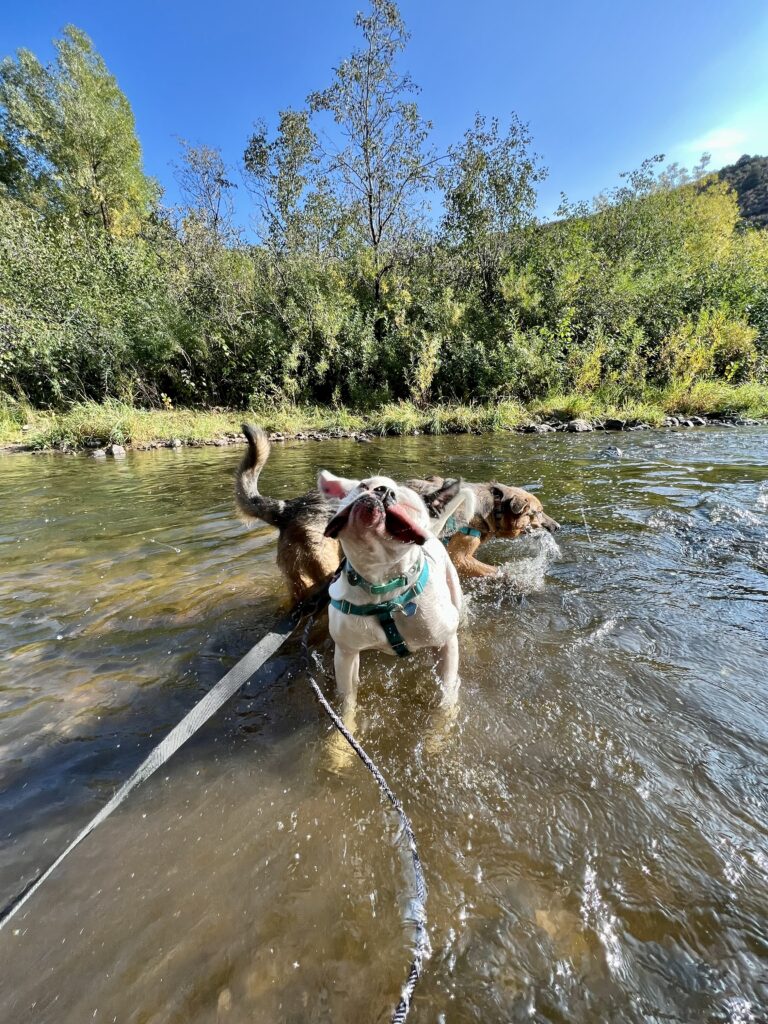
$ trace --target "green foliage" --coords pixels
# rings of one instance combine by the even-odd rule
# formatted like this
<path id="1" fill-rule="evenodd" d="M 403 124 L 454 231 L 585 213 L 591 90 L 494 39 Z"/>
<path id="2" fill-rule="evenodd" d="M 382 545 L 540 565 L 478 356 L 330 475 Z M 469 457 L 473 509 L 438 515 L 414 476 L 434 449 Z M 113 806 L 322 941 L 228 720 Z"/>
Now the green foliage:
<path id="1" fill-rule="evenodd" d="M 89 239 L 68 226 L 53 227 L 19 201 L 0 196 L 0 390 L 24 395 L 37 404 L 57 404 L 78 398 L 134 394 L 141 397 L 142 385 L 157 378 L 174 347 L 174 317 L 164 285 L 162 258 L 149 242 L 138 239 L 110 241 L 104 236 Z"/>
<path id="2" fill-rule="evenodd" d="M 281 111 L 277 134 L 271 140 L 265 121 L 259 122 L 248 142 L 243 158 L 246 179 L 257 202 L 262 223 L 261 233 L 264 243 L 272 248 L 278 256 L 308 251 L 320 253 L 329 245 L 333 231 L 331 226 L 334 204 L 327 181 L 320 174 L 317 144 L 307 111 Z"/>
<path id="3" fill-rule="evenodd" d="M 87 226 L 95 224 L 108 233 L 120 236 L 137 234 L 155 196 L 155 185 L 142 173 L 140 148 L 129 103 L 85 33 L 69 25 L 56 43 L 57 59 L 55 66 L 44 68 L 33 54 L 22 49 L 14 60 L 7 57 L 0 66 L 0 113 L 5 156 L 3 163 L 6 186 L 12 194 L 29 201 L 49 216 L 59 215 Z"/>
<path id="4" fill-rule="evenodd" d="M 398 8 L 392 0 L 371 0 L 370 14 L 359 13 L 354 22 L 362 33 L 364 45 L 339 64 L 332 85 L 309 96 L 310 110 L 315 114 L 330 114 L 345 142 L 341 149 L 332 143 L 320 150 L 326 176 L 348 214 L 353 233 L 369 250 L 370 260 L 364 262 L 363 276 L 377 304 L 381 298 L 382 279 L 412 251 L 419 220 L 419 197 L 431 184 L 435 157 L 428 144 L 431 124 L 422 118 L 413 97 L 417 90 L 409 75 L 398 72 L 395 62 L 409 39 Z"/>
<path id="5" fill-rule="evenodd" d="M 509 272 L 511 257 L 525 241 L 524 229 L 532 224 L 536 198 L 535 185 L 546 177 L 546 171 L 538 166 L 536 158 L 530 154 L 531 135 L 527 127 L 513 114 L 505 136 L 501 134 L 499 121 L 495 118 L 488 121 L 478 113 L 472 128 L 467 131 L 461 144 L 450 148 L 447 161 L 439 173 L 439 181 L 444 194 L 444 213 L 441 228 L 441 240 L 450 258 L 450 267 L 463 287 L 481 287 L 487 299 L 493 299 L 505 272 Z M 507 280 L 508 290 L 514 287 L 512 280 Z"/>
<path id="6" fill-rule="evenodd" d="M 185 218 L 196 221 L 214 242 L 228 243 L 237 237 L 232 224 L 233 212 L 232 191 L 237 186 L 228 178 L 228 171 L 219 150 L 205 145 L 193 145 L 183 139 L 179 141 L 182 149 L 182 160 L 176 167 L 176 179 L 188 203 L 183 212 Z"/>
<path id="7" fill-rule="evenodd" d="M 87 36 L 71 27 L 57 43 L 57 62 L 46 68 L 26 50 L 0 64 L 0 391 L 13 398 L 2 413 L 10 430 L 23 400 L 54 410 L 76 404 L 85 425 L 95 417 L 89 402 L 127 402 L 175 413 L 177 406 L 231 406 L 278 410 L 322 404 L 330 421 L 359 409 L 376 429 L 446 431 L 519 423 L 523 402 L 537 409 L 560 394 L 572 409 L 651 409 L 648 395 L 676 395 L 680 402 L 722 402 L 768 378 L 768 233 L 743 228 L 734 194 L 701 164 L 691 173 L 650 160 L 590 204 L 563 202 L 555 223 L 538 224 L 534 217 L 537 183 L 543 178 L 528 128 L 513 114 L 507 126 L 478 115 L 462 140 L 438 160 L 414 98 L 417 87 L 399 68 L 408 35 L 395 2 L 377 0 L 356 20 L 364 44 L 340 64 L 329 87 L 310 96 L 307 110 L 283 110 L 273 132 L 260 120 L 247 143 L 242 170 L 260 223 L 258 245 L 247 242 L 234 223 L 232 198 L 238 175 L 213 147 L 182 142 L 177 175 L 185 203 L 173 211 L 157 207 L 155 185 L 144 176 L 131 108 Z M 121 437 L 144 429 L 120 411 Z M 441 202 L 435 218 L 426 217 L 427 199 Z"/>
<path id="8" fill-rule="evenodd" d="M 730 319 L 726 313 L 720 310 L 713 312 L 705 309 L 700 312 L 695 321 L 687 320 L 664 341 L 661 360 L 670 381 L 690 385 L 698 381 L 720 379 L 733 383 L 742 382 L 750 377 L 758 358 L 755 343 L 758 331 L 743 321 Z"/>

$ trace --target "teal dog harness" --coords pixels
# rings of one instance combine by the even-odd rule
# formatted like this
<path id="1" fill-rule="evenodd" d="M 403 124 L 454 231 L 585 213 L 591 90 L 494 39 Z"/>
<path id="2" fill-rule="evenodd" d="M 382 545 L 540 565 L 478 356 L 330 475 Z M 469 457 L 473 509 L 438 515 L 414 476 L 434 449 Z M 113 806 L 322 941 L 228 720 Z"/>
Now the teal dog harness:
<path id="1" fill-rule="evenodd" d="M 447 547 L 450 540 L 457 532 L 471 537 L 479 538 L 483 535 L 481 531 L 470 527 L 466 525 L 458 526 L 456 522 L 455 516 L 450 516 L 446 522 L 441 539 L 442 543 Z"/>
<path id="2" fill-rule="evenodd" d="M 383 584 L 371 584 L 346 562 L 343 568 L 351 585 L 361 587 L 372 594 L 388 593 L 400 587 L 408 586 L 404 592 L 382 603 L 356 604 L 348 601 L 331 598 L 330 605 L 344 614 L 377 617 L 388 641 L 397 655 L 403 657 L 411 653 L 398 629 L 392 614 L 399 611 L 408 618 L 416 612 L 415 599 L 425 590 L 429 577 L 429 564 L 424 557 L 418 577 L 409 587 L 409 579 L 413 574 L 407 573 Z"/>

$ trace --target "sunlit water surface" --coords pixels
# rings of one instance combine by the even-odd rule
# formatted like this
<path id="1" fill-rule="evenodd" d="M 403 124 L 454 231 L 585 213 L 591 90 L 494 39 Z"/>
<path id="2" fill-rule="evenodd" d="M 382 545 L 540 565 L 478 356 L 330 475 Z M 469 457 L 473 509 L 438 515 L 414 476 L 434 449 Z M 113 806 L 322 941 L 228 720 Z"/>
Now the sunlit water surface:
<path id="1" fill-rule="evenodd" d="M 496 542 L 482 556 L 506 567 L 499 579 L 466 585 L 468 616 L 461 633 L 462 683 L 459 717 L 451 730 L 436 732 L 431 658 L 363 657 L 359 732 L 413 818 L 427 877 L 431 953 L 410 1019 L 416 1024 L 483 1022 L 747 1022 L 768 1020 L 768 482 L 768 431 L 762 428 L 612 435 L 384 440 L 365 446 L 346 441 L 277 447 L 262 480 L 266 492 L 285 497 L 309 488 L 320 466 L 350 476 L 381 470 L 397 477 L 434 472 L 529 485 L 563 526 L 556 543 Z M 0 1021 L 15 1022 L 170 1024 L 387 1020 L 404 977 L 412 933 L 403 925 L 404 876 L 392 818 L 360 763 L 338 764 L 326 719 L 309 689 L 299 640 L 289 642 L 261 682 L 233 701 L 80 847 L 0 936 Z M 283 598 L 271 528 L 246 529 L 232 515 L 231 476 L 239 452 L 211 449 L 129 454 L 125 461 L 19 455 L 2 459 L 0 619 L 0 902 L 12 896 L 67 843 L 164 733 L 273 622 Z M 311 643 L 330 668 L 330 648 L 320 626 Z M 602 452 L 617 440 L 623 455 Z"/>

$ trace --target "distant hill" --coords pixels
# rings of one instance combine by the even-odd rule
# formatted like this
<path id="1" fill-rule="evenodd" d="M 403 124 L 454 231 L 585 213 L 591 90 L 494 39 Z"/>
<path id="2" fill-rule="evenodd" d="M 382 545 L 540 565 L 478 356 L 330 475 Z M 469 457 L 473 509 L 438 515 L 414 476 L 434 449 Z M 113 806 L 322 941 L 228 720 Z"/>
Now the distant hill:
<path id="1" fill-rule="evenodd" d="M 768 228 L 768 157 L 743 155 L 735 164 L 724 167 L 717 173 L 719 178 L 729 184 L 737 194 L 740 211 L 744 222 L 754 227 Z"/>

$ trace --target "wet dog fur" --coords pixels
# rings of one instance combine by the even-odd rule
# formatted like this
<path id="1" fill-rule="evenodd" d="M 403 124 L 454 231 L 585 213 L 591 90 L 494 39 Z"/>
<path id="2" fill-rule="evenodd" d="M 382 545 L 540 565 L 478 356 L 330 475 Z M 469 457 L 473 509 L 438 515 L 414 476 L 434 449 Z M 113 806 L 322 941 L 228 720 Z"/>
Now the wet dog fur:
<path id="1" fill-rule="evenodd" d="M 340 565 L 341 551 L 338 540 L 324 535 L 325 528 L 338 508 L 339 501 L 315 490 L 291 499 L 279 500 L 262 495 L 259 491 L 259 477 L 270 454 L 270 443 L 266 434 L 262 429 L 245 423 L 242 428 L 248 443 L 248 447 L 235 477 L 235 498 L 241 516 L 247 521 L 259 519 L 278 529 L 277 563 L 288 585 L 292 599 L 297 602 L 306 597 L 311 590 L 328 580 Z"/>
<path id="2" fill-rule="evenodd" d="M 512 539 L 544 529 L 552 534 L 559 529 L 559 524 L 545 513 L 541 502 L 535 495 L 523 489 L 494 482 L 469 484 L 475 495 L 474 515 L 469 518 L 461 508 L 453 516 L 457 527 L 467 526 L 480 532 L 479 537 L 456 532 L 447 540 L 447 550 L 459 574 L 466 577 L 479 577 L 497 575 L 498 568 L 482 562 L 474 556 L 482 543 L 493 538 Z M 454 482 L 436 475 L 422 480 L 409 480 L 406 485 L 422 495 L 434 518 L 440 514 L 440 509 L 432 510 L 430 494 Z"/>
<path id="3" fill-rule="evenodd" d="M 262 495 L 259 490 L 259 477 L 270 455 L 270 443 L 265 432 L 258 427 L 244 423 L 242 427 L 248 446 L 235 477 L 235 498 L 240 515 L 246 521 L 261 520 L 278 529 L 277 563 L 285 579 L 293 602 L 301 601 L 318 587 L 329 580 L 339 566 L 342 556 L 340 544 L 336 539 L 325 535 L 326 527 L 338 509 L 341 492 L 337 486 L 339 481 L 346 484 L 358 483 L 321 473 L 318 480 L 323 490 L 314 489 L 295 498 L 281 500 Z M 428 498 L 430 515 L 437 519 L 454 505 L 461 485 L 459 480 L 450 480 L 433 487 L 427 487 L 425 493 Z"/>
<path id="4" fill-rule="evenodd" d="M 258 427 L 244 423 L 243 429 L 248 445 L 235 478 L 235 497 L 240 514 L 245 521 L 261 520 L 278 529 L 277 563 L 286 581 L 293 601 L 301 600 L 316 587 L 329 580 L 338 567 L 342 557 L 339 542 L 334 538 L 325 536 L 324 531 L 339 506 L 338 497 L 314 489 L 294 498 L 281 500 L 262 495 L 259 490 L 259 477 L 270 455 L 270 443 L 265 432 Z M 468 484 L 475 494 L 475 511 L 469 519 L 463 509 L 458 509 L 454 516 L 457 525 L 467 525 L 482 532 L 479 538 L 456 533 L 448 540 L 447 549 L 453 563 L 461 575 L 471 577 L 495 575 L 498 569 L 476 559 L 475 554 L 483 542 L 494 537 L 511 539 L 542 528 L 554 533 L 560 526 L 544 510 L 538 498 L 524 489 L 493 483 Z M 457 491 L 459 481 L 433 476 L 426 479 L 409 481 L 407 485 L 421 495 L 433 517 L 438 518 Z"/>

